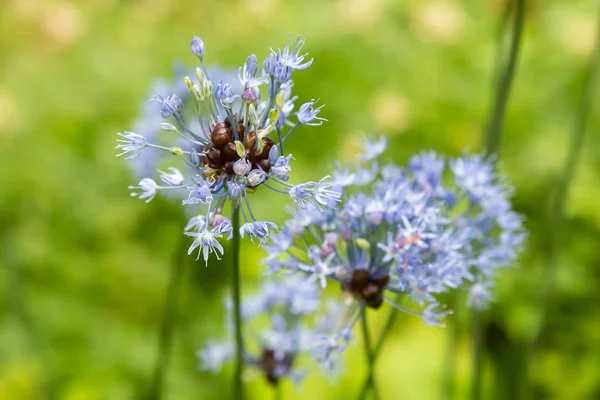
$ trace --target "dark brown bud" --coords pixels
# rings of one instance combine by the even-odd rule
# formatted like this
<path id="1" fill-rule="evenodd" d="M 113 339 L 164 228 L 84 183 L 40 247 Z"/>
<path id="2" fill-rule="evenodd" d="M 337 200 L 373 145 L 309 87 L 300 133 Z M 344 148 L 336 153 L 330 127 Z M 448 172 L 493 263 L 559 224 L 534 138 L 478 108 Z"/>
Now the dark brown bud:
<path id="1" fill-rule="evenodd" d="M 226 117 L 224 121 L 224 125 L 228 128 L 230 128 L 232 125 L 230 120 L 229 117 Z"/>
<path id="2" fill-rule="evenodd" d="M 262 139 L 263 143 L 263 151 L 256 157 L 259 159 L 264 159 L 268 158 L 269 152 L 271 148 L 275 143 L 272 139 L 268 137 L 265 137 Z"/>
<path id="3" fill-rule="evenodd" d="M 259 162 L 260 169 L 261 168 L 264 172 L 268 173 L 271 167 L 270 161 L 268 159 L 264 159 Z"/>
<path id="4" fill-rule="evenodd" d="M 224 123 L 217 123 L 213 128 L 211 135 L 211 140 L 214 146 L 220 149 L 224 147 L 230 141 L 229 134 L 228 130 Z"/>
<path id="5" fill-rule="evenodd" d="M 235 161 L 240 158 L 239 157 L 236 151 L 236 148 L 234 143 L 228 142 L 225 146 L 221 151 L 221 160 L 224 161 Z"/>
<path id="6" fill-rule="evenodd" d="M 349 283 L 349 290 L 355 292 L 362 292 L 362 290 L 366 288 L 369 283 L 369 272 L 365 269 L 357 269 L 353 274 L 351 279 Z"/>
<path id="7" fill-rule="evenodd" d="M 214 165 L 220 165 L 221 163 L 221 151 L 218 149 L 214 148 L 210 148 L 210 149 L 206 151 L 206 156 L 209 162 Z"/>
<path id="8" fill-rule="evenodd" d="M 233 161 L 228 161 L 224 164 L 224 168 L 226 172 L 228 175 L 232 175 L 234 174 L 234 170 L 233 167 L 235 162 Z"/>
<path id="9" fill-rule="evenodd" d="M 256 137 L 254 133 L 252 132 L 250 132 L 247 136 L 246 140 L 245 147 L 247 150 L 251 150 L 254 148 L 256 141 Z"/>
<path id="10" fill-rule="evenodd" d="M 244 140 L 245 128 L 243 124 L 238 124 L 236 129 L 239 141 L 244 142 Z"/>

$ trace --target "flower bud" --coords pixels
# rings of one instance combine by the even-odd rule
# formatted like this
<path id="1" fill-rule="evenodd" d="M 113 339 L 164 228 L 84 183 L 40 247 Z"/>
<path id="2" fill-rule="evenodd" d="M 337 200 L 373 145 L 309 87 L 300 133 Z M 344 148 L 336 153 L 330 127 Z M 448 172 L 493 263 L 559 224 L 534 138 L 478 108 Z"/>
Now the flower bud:
<path id="1" fill-rule="evenodd" d="M 246 63 L 247 72 L 252 76 L 255 77 L 258 70 L 258 61 L 256 55 L 252 54 L 247 58 Z"/>
<path id="2" fill-rule="evenodd" d="M 190 161 L 195 167 L 199 166 L 200 162 L 200 157 L 196 150 L 193 147 L 190 156 Z"/>
<path id="3" fill-rule="evenodd" d="M 233 168 L 234 171 L 236 175 L 240 176 L 244 176 L 248 174 L 251 170 L 252 166 L 250 162 L 245 159 L 245 157 L 244 157 L 234 163 Z"/>
<path id="4" fill-rule="evenodd" d="M 249 186 L 254 187 L 258 186 L 266 180 L 266 173 L 261 169 L 254 169 L 248 174 L 247 179 Z"/>
<path id="5" fill-rule="evenodd" d="M 190 43 L 190 47 L 194 55 L 195 55 L 200 58 L 202 58 L 204 54 L 204 45 L 203 41 L 199 37 L 195 36 L 194 37 Z"/>
<path id="6" fill-rule="evenodd" d="M 247 88 L 241 96 L 243 101 L 247 104 L 254 104 L 258 101 L 258 97 L 256 91 L 252 88 Z"/>
<path id="7" fill-rule="evenodd" d="M 160 126 L 161 130 L 166 131 L 177 131 L 177 129 L 173 124 L 167 123 L 162 123 L 158 126 Z"/>
<path id="8" fill-rule="evenodd" d="M 182 156 L 183 154 L 183 153 L 182 149 L 178 146 L 174 146 L 170 148 L 171 155 L 172 154 L 176 156 Z"/>

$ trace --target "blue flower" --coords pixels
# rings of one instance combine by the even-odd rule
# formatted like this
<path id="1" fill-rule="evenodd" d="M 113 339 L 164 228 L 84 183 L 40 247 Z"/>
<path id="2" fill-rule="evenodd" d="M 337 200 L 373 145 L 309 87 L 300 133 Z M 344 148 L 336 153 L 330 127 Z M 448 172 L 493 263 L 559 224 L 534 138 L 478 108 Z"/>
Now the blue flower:
<path id="1" fill-rule="evenodd" d="M 139 193 L 135 192 L 131 193 L 131 197 L 137 197 L 142 200 L 146 199 L 146 203 L 149 203 L 155 196 L 159 187 L 154 180 L 148 178 L 144 178 L 139 182 L 138 186 L 129 186 L 129 190 L 134 190 L 139 189 L 143 192 Z"/>
<path id="2" fill-rule="evenodd" d="M 187 187 L 189 192 L 188 199 L 183 201 L 183 204 L 206 204 L 212 202 L 213 198 L 212 191 L 208 182 L 200 176 L 197 176 L 197 179 L 194 184 Z"/>
<path id="3" fill-rule="evenodd" d="M 178 169 L 173 167 L 169 167 L 168 169 L 171 173 L 167 173 L 163 171 L 159 170 L 158 171 L 160 174 L 161 180 L 166 184 L 172 186 L 178 186 L 182 184 L 185 179 L 183 175 Z"/>
<path id="4" fill-rule="evenodd" d="M 289 181 L 289 175 L 291 171 L 291 167 L 289 165 L 290 160 L 292 159 L 292 155 L 290 153 L 287 157 L 282 156 L 278 157 L 274 164 L 271 167 L 271 174 L 276 177 L 284 181 Z"/>
<path id="5" fill-rule="evenodd" d="M 142 134 L 122 133 L 117 146 L 128 159 L 145 158 L 134 167 L 139 171 L 158 171 L 164 186 L 158 186 L 150 177 L 131 189 L 139 190 L 133 194 L 149 201 L 159 192 L 179 196 L 189 212 L 204 214 L 203 221 L 197 220 L 189 226 L 188 233 L 206 236 L 205 230 L 210 229 L 214 237 L 232 238 L 233 232 L 228 218 L 223 215 L 223 210 L 242 213 L 247 223 L 240 232 L 263 244 L 275 225 L 270 222 L 257 220 L 252 210 L 251 195 L 261 186 L 279 194 L 288 194 L 294 199 L 294 185 L 290 183 L 292 156 L 284 152 L 284 141 L 301 125 L 320 125 L 324 119 L 317 116 L 322 106 L 314 109 L 314 101 L 305 104 L 294 114 L 294 108 L 297 97 L 293 95 L 292 71 L 307 68 L 311 63 L 301 51 L 305 41 L 299 39 L 277 51 L 272 51 L 261 65 L 255 54 L 250 54 L 236 75 L 204 67 L 205 50 L 203 41 L 195 35 L 190 43 L 191 50 L 201 61 L 191 76 L 184 76 L 180 67 L 177 73 L 180 79 L 180 84 L 162 81 L 153 87 L 156 94 L 151 99 L 155 101 L 145 106 L 138 125 Z M 328 179 L 304 184 L 309 197 L 306 204 L 318 209 L 336 207 L 339 201 L 339 194 Z M 183 167 L 164 166 L 167 155 Z M 138 157 L 146 147 L 153 149 L 144 153 L 153 158 Z M 266 83 L 269 87 L 261 93 L 259 86 Z M 299 122 L 288 121 L 295 114 Z M 162 118 L 171 118 L 167 123 Z"/>
<path id="6" fill-rule="evenodd" d="M 207 266 L 209 253 L 213 253 L 217 256 L 218 260 L 223 253 L 223 248 L 217 239 L 218 238 L 222 237 L 222 235 L 216 232 L 204 229 L 199 232 L 186 232 L 185 234 L 195 238 L 188 251 L 188 256 L 197 248 L 199 248 L 197 260 L 199 259 L 201 252 Z"/>
<path id="7" fill-rule="evenodd" d="M 335 328 L 337 332 L 323 336 L 318 353 L 322 362 L 329 366 L 347 343 L 344 338 L 366 308 L 377 309 L 386 303 L 407 313 L 420 316 L 426 324 L 440 325 L 443 318 L 451 312 L 440 303 L 442 293 L 463 290 L 469 291 L 469 307 L 483 308 L 492 298 L 493 280 L 498 270 L 513 263 L 525 237 L 521 216 L 512 210 L 510 199 L 511 187 L 497 178 L 494 168 L 479 156 L 465 157 L 448 162 L 456 183 L 444 188 L 442 177 L 446 171 L 445 159 L 432 152 L 422 153 L 410 159 L 409 169 L 391 164 L 379 169 L 376 157 L 385 146 L 385 141 L 376 140 L 367 145 L 367 155 L 360 155 L 361 164 L 353 168 L 340 166 L 334 173 L 334 184 L 329 179 L 292 186 L 287 191 L 298 206 L 284 226 L 285 233 L 274 237 L 275 241 L 267 246 L 269 253 L 266 261 L 270 271 L 305 272 L 309 281 L 316 281 L 323 287 L 332 282 L 340 285 L 348 298 L 354 299 L 342 325 Z M 405 295 L 416 307 L 407 307 L 390 300 L 400 294 Z M 341 201 L 341 205 L 335 208 L 330 205 Z M 301 241 L 302 247 L 292 245 Z"/>
<path id="8" fill-rule="evenodd" d="M 363 149 L 364 151 L 361 158 L 366 161 L 371 161 L 376 159 L 384 153 L 388 146 L 388 142 L 387 138 L 383 136 L 376 140 L 368 140 L 364 142 Z"/>
<path id="9" fill-rule="evenodd" d="M 125 154 L 130 153 L 124 160 L 131 160 L 135 159 L 140 156 L 140 155 L 147 144 L 144 137 L 135 133 L 126 131 L 123 133 L 119 133 L 117 134 L 125 139 L 119 139 L 116 141 L 120 143 L 115 147 L 124 151 L 116 156 L 121 156 Z"/>
<path id="10" fill-rule="evenodd" d="M 247 223 L 243 224 L 240 228 L 240 234 L 242 238 L 247 235 L 253 243 L 255 237 L 259 242 L 260 244 L 264 244 L 269 233 L 269 228 L 277 229 L 277 225 L 275 223 L 267 221 L 253 221 L 255 222 Z"/>
<path id="11" fill-rule="evenodd" d="M 322 125 L 323 121 L 328 121 L 325 119 L 317 116 L 324 105 L 314 108 L 313 107 L 318 100 L 312 100 L 308 102 L 301 105 L 299 110 L 297 114 L 298 119 L 301 124 L 313 126 L 318 126 Z"/>
<path id="12" fill-rule="evenodd" d="M 183 106 L 183 102 L 180 97 L 175 94 L 170 95 L 165 98 L 161 96 L 155 96 L 150 100 L 154 100 L 160 103 L 161 107 L 160 112 L 163 118 L 168 118 L 172 116 L 176 113 L 182 110 Z"/>
<path id="13" fill-rule="evenodd" d="M 271 50 L 273 55 L 276 56 L 276 60 L 277 64 L 283 67 L 287 67 L 291 69 L 303 70 L 307 68 L 312 64 L 313 60 L 312 58 L 304 63 L 304 59 L 308 55 L 306 54 L 301 55 L 300 53 L 305 42 L 305 40 L 301 40 L 299 35 L 298 35 L 295 42 L 290 49 L 289 37 L 287 43 L 283 50 L 279 49 L 275 52 L 276 51 Z"/>
<path id="14" fill-rule="evenodd" d="M 244 338 L 246 342 L 244 358 L 247 366 L 264 377 L 270 384 L 275 385 L 282 379 L 289 379 L 296 382 L 303 378 L 313 362 L 311 358 L 315 355 L 315 346 L 333 325 L 341 323 L 342 307 L 336 303 L 328 302 L 326 310 L 322 309 L 321 294 L 314 284 L 299 275 L 293 275 L 282 278 L 265 281 L 256 294 L 244 297 L 242 314 L 243 322 L 254 334 Z M 224 338 L 217 341 L 213 339 L 208 341 L 205 347 L 197 353 L 200 360 L 200 369 L 219 372 L 224 364 L 234 357 L 233 335 L 231 324 L 233 318 L 231 305 L 226 303 L 228 331 Z"/>

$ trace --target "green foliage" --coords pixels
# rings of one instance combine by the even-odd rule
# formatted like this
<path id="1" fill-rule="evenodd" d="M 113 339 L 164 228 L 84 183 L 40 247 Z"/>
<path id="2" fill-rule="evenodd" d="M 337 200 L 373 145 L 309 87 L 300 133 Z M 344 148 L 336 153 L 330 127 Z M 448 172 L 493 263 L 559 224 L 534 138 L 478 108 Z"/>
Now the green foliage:
<path id="1" fill-rule="evenodd" d="M 160 198 L 147 205 L 128 196 L 127 185 L 135 183 L 123 160 L 115 158 L 116 132 L 131 128 L 153 78 L 170 75 L 173 60 L 195 65 L 188 44 L 194 32 L 205 40 L 207 64 L 238 67 L 251 51 L 265 57 L 270 46 L 282 46 L 288 34 L 302 33 L 315 64 L 294 76 L 301 102 L 320 97 L 327 106 L 322 113 L 330 121 L 317 128 L 301 128 L 286 144 L 297 160 L 293 167 L 300 180 L 320 177 L 334 159 L 350 153 L 363 132 L 386 133 L 392 142 L 389 158 L 403 164 L 414 151 L 430 148 L 453 155 L 483 149 L 483 133 L 493 95 L 498 27 L 503 1 L 406 0 L 353 0 L 285 2 L 280 0 L 232 1 L 135 1 L 3 0 L 0 10 L 0 229 L 0 399 L 133 399 L 145 394 L 154 361 L 159 322 L 172 259 L 178 251 L 184 220 L 180 207 Z M 520 265 L 506 272 L 498 288 L 498 302 L 488 314 L 488 348 L 484 389 L 502 396 L 524 380 L 523 347 L 538 327 L 541 276 L 551 240 L 548 207 L 564 166 L 583 75 L 595 34 L 595 2 L 590 0 L 529 1 L 523 47 L 508 108 L 500 161 L 501 171 L 517 185 L 516 209 L 525 214 L 531 235 Z M 597 245 L 600 238 L 600 115 L 593 106 L 584 147 L 568 198 L 554 293 L 548 304 L 549 315 L 533 377 L 536 395 L 557 398 L 595 398 L 600 392 L 600 252 Z M 221 399 L 230 382 L 231 369 L 216 377 L 198 371 L 195 353 L 207 337 L 224 333 L 222 305 L 228 282 L 225 266 L 212 260 L 207 269 L 189 256 L 183 292 L 181 322 L 176 334 L 171 365 L 165 384 L 168 399 Z M 440 398 L 448 332 L 407 316 L 400 316 L 375 371 L 383 398 Z M 286 385 L 284 398 L 354 398 L 366 366 L 359 347 L 349 351 L 345 375 L 333 384 L 314 371 L 300 392 Z M 454 315 L 463 322 L 456 351 L 457 399 L 468 393 L 470 357 L 465 312 Z M 261 250 L 243 243 L 243 291 L 251 291 L 259 278 Z M 286 217 L 258 190 L 256 211 L 266 219 L 280 221 Z M 247 386 L 255 398 L 269 398 L 268 387 L 258 378 Z M 385 315 L 372 319 L 374 333 L 382 328 Z"/>

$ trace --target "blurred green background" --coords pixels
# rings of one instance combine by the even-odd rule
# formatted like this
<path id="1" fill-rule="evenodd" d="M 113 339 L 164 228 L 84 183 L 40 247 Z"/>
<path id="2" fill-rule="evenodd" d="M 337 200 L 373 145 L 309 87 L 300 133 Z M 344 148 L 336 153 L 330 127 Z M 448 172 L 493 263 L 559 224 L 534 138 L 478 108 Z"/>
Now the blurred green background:
<path id="1" fill-rule="evenodd" d="M 387 158 L 403 164 L 416 150 L 431 149 L 452 155 L 483 149 L 483 133 L 493 97 L 498 35 L 504 0 L 363 0 L 307 1 L 259 0 L 234 1 L 0 0 L 0 318 L 0 399 L 137 399 L 146 393 L 156 353 L 157 332 L 172 260 L 184 247 L 179 240 L 185 219 L 179 206 L 160 198 L 147 205 L 130 197 L 126 186 L 136 182 L 124 161 L 115 157 L 116 132 L 131 129 L 154 78 L 170 76 L 174 61 L 195 65 L 188 44 L 194 32 L 205 40 L 207 64 L 238 68 L 252 51 L 262 59 L 271 47 L 283 46 L 288 34 L 302 33 L 314 62 L 312 68 L 294 75 L 300 102 L 319 97 L 327 105 L 321 114 L 330 120 L 320 128 L 301 127 L 289 141 L 297 180 L 320 178 L 336 158 L 346 158 L 364 132 L 389 134 L 392 144 Z M 577 399 L 600 398 L 600 160 L 600 117 L 594 100 L 582 152 L 567 200 L 566 219 L 559 249 L 553 242 L 548 207 L 565 164 L 585 68 L 594 47 L 597 2 L 590 0 L 529 0 L 522 51 L 507 114 L 499 168 L 516 186 L 515 208 L 524 214 L 531 234 L 519 265 L 503 274 L 497 288 L 497 302 L 485 316 L 487 349 L 484 361 L 484 398 L 538 398 Z M 165 399 L 223 399 L 230 389 L 230 368 L 217 376 L 198 371 L 195 353 L 207 338 L 224 333 L 222 301 L 228 290 L 227 270 L 215 261 L 206 268 L 189 257 L 181 304 L 182 312 L 165 385 Z M 376 370 L 384 399 L 436 399 L 450 396 L 444 385 L 449 329 L 426 327 L 419 318 L 400 317 Z M 286 382 L 284 398 L 354 398 L 364 372 L 363 350 L 356 345 L 347 352 L 345 371 L 338 380 L 328 380 L 315 371 L 299 390 Z M 540 296 L 551 252 L 557 253 L 554 287 L 547 305 L 548 314 L 536 364 L 528 374 L 523 350 L 540 324 Z M 468 315 L 460 310 L 451 318 L 458 322 L 455 399 L 468 397 L 471 375 Z M 259 281 L 261 250 L 244 243 L 244 292 L 251 292 Z M 258 192 L 253 202 L 261 216 L 282 222 L 285 215 Z M 255 399 L 272 398 L 265 383 L 259 379 L 248 382 L 248 393 Z M 381 327 L 384 315 L 374 320 L 373 333 Z"/>

